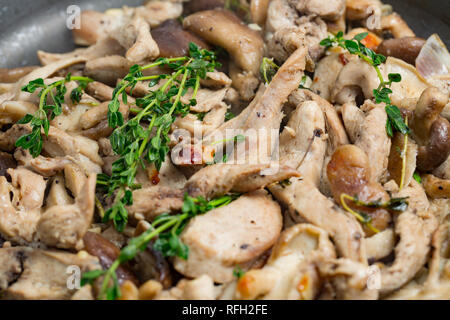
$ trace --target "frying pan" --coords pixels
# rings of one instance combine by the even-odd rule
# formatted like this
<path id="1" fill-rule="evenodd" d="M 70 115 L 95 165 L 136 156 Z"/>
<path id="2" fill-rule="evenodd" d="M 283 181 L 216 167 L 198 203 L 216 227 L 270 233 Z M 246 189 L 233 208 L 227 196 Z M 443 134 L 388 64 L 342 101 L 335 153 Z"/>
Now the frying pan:
<path id="1" fill-rule="evenodd" d="M 66 52 L 74 49 L 71 33 L 66 26 L 67 8 L 71 5 L 79 5 L 83 10 L 87 9 L 104 10 L 125 5 L 134 6 L 142 4 L 143 0 L 0 0 L 0 68 L 7 67 L 14 67 L 39 64 L 36 55 L 36 50 L 44 50 L 50 52 Z M 437 32 L 449 48 L 450 46 L 450 0 L 384 0 L 383 2 L 392 4 L 395 11 L 399 12 L 412 28 L 418 36 L 426 38 L 433 33 Z"/>

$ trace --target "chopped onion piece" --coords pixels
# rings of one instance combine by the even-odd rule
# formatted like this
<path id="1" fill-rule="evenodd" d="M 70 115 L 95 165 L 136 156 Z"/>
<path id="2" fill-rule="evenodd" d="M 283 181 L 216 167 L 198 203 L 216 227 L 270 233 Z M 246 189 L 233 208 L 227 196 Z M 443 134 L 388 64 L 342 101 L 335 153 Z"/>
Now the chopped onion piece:
<path id="1" fill-rule="evenodd" d="M 423 77 L 428 78 L 437 75 L 444 75 L 449 74 L 450 70 L 450 55 L 445 45 L 442 41 L 437 34 L 433 34 L 426 42 L 418 56 L 416 60 L 416 67 L 418 71 Z"/>

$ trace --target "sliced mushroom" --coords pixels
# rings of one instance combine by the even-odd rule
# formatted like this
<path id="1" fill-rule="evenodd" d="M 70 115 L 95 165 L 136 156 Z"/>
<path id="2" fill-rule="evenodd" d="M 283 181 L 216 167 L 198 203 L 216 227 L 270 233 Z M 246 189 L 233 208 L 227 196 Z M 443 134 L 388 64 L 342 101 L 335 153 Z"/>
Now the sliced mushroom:
<path id="1" fill-rule="evenodd" d="M 29 247 L 0 248 L 0 288 L 3 298 L 14 300 L 57 300 L 70 299 L 77 291 L 69 289 L 68 283 L 68 267 L 78 267 L 81 272 L 85 272 L 97 269 L 99 266 L 97 259 L 87 254 L 83 256 L 60 251 L 47 251 L 29 248 Z"/>
<path id="2" fill-rule="evenodd" d="M 232 84 L 235 89 L 239 92 L 240 99 L 244 101 L 251 101 L 255 96 L 258 88 L 260 84 L 260 80 L 252 73 L 243 71 L 234 63 L 230 63 L 230 77 L 232 80 Z"/>
<path id="3" fill-rule="evenodd" d="M 415 65 L 415 61 L 419 54 L 426 41 L 424 39 L 415 37 L 402 37 L 404 38 L 390 39 L 384 40 L 377 49 L 377 52 L 385 56 L 390 56 L 401 59 L 406 62 L 412 65 Z"/>
<path id="4" fill-rule="evenodd" d="M 332 91 L 334 87 L 338 76 L 340 72 L 348 61 L 349 56 L 345 54 L 333 53 L 325 57 L 318 62 L 316 66 L 313 82 L 311 86 L 311 90 L 312 90 L 320 96 L 326 100 L 331 101 L 331 97 Z"/>
<path id="5" fill-rule="evenodd" d="M 86 63 L 84 73 L 89 77 L 93 78 L 93 79 L 108 85 L 114 86 L 119 78 L 125 77 L 128 73 L 133 63 L 124 57 L 115 55 L 116 56 L 108 56 L 95 59 L 91 60 Z"/>
<path id="6" fill-rule="evenodd" d="M 306 221 L 315 225 L 327 231 L 334 240 L 336 244 L 337 250 L 340 255 L 356 261 L 366 262 L 364 237 L 362 229 L 358 222 L 353 218 L 347 215 L 335 205 L 335 203 L 323 195 L 312 182 L 305 180 L 295 180 L 291 185 L 284 187 L 272 187 L 271 191 L 278 201 L 287 207 L 296 221 Z"/>
<path id="7" fill-rule="evenodd" d="M 105 101 L 109 101 L 112 99 L 113 95 L 114 88 L 111 87 L 104 84 L 103 83 L 94 81 L 94 82 L 89 83 L 85 91 L 95 98 L 103 102 Z M 127 101 L 131 102 L 129 103 L 135 103 L 134 98 L 130 97 L 127 97 Z"/>
<path id="8" fill-rule="evenodd" d="M 61 206 L 73 204 L 73 199 L 69 195 L 65 187 L 65 180 L 63 175 L 59 174 L 54 177 L 49 193 L 46 199 L 46 208 L 48 209 L 55 206 Z"/>
<path id="9" fill-rule="evenodd" d="M 43 67 L 34 70 L 19 80 L 15 85 L 14 91 L 15 95 L 15 99 L 21 101 L 27 101 L 31 94 L 30 93 L 22 92 L 21 89 L 24 85 L 28 84 L 29 82 L 38 78 L 46 79 L 60 70 L 71 66 L 80 63 L 86 62 L 87 58 L 79 56 L 81 57 L 76 57 L 65 59 L 60 60 L 49 64 Z"/>
<path id="10" fill-rule="evenodd" d="M 85 180 L 84 185 L 75 199 L 75 204 L 71 205 L 54 206 L 45 211 L 42 215 L 37 226 L 37 238 L 48 246 L 66 249 L 77 248 L 82 248 L 82 240 L 89 228 L 92 222 L 94 211 L 94 204 L 96 181 L 96 175 L 94 174 Z"/>
<path id="11" fill-rule="evenodd" d="M 402 18 L 401 16 L 396 13 L 392 13 L 392 14 L 385 16 L 384 15 L 381 19 L 381 29 L 390 31 L 395 38 L 414 37 L 415 37 L 415 34 L 408 25 Z"/>
<path id="12" fill-rule="evenodd" d="M 20 165 L 41 175 L 45 177 L 51 177 L 55 175 L 59 172 L 63 171 L 66 165 L 73 162 L 69 159 L 64 157 L 60 157 L 52 158 L 41 156 L 41 155 L 35 158 L 32 157 L 29 151 L 19 148 L 14 152 L 14 157 Z"/>
<path id="13" fill-rule="evenodd" d="M 17 167 L 17 163 L 11 154 L 3 152 L 0 151 L 0 176 L 6 176 L 7 172 L 8 169 Z"/>
<path id="14" fill-rule="evenodd" d="M 33 241 L 36 231 L 37 224 L 41 216 L 41 208 L 43 204 L 45 191 L 46 187 L 46 183 L 42 177 L 26 169 L 20 167 L 16 169 L 8 169 L 7 173 L 11 176 L 12 184 L 8 183 L 5 177 L 0 177 L 0 201 L 2 208 L 2 213 L 0 216 L 0 232 L 3 238 L 10 240 L 16 243 L 28 243 Z"/>
<path id="15" fill-rule="evenodd" d="M 76 49 L 71 52 L 61 54 L 57 53 L 50 53 L 42 51 L 37 52 L 38 57 L 42 65 L 46 65 L 62 60 L 73 58 L 81 57 L 81 56 L 86 58 L 86 60 L 96 59 L 102 57 L 114 55 L 124 55 L 126 51 L 120 44 L 118 41 L 110 37 L 107 37 L 94 44 L 87 48 L 82 48 Z"/>
<path id="16" fill-rule="evenodd" d="M 366 99 L 369 99 L 373 97 L 373 90 L 378 88 L 379 82 L 376 71 L 371 65 L 360 59 L 351 61 L 343 67 L 338 76 L 331 96 L 332 101 L 334 101 L 339 104 L 343 104 L 347 102 L 355 101 L 358 95 L 363 94 Z"/>
<path id="17" fill-rule="evenodd" d="M 21 67 L 12 69 L 8 69 L 4 68 L 0 69 L 0 83 L 14 83 L 31 72 L 38 68 L 39 67 L 33 66 L 30 66 L 26 67 Z"/>
<path id="18" fill-rule="evenodd" d="M 350 196 L 356 196 L 360 201 L 369 202 L 379 201 L 384 202 L 388 201 L 390 197 L 380 184 L 373 179 L 371 168 L 371 163 L 369 160 L 368 155 L 359 148 L 353 145 L 346 145 L 338 148 L 331 158 L 327 168 L 327 174 L 335 201 L 342 205 L 341 200 L 341 195 L 346 194 Z M 386 210 L 381 208 L 375 209 L 359 206 L 346 202 L 348 206 L 354 208 L 358 211 L 364 212 L 372 218 L 372 225 L 379 230 L 385 230 L 391 221 L 391 214 Z M 365 230 L 367 234 L 372 235 L 372 231 L 365 226 Z"/>
<path id="19" fill-rule="evenodd" d="M 299 104 L 296 110 L 292 113 L 289 121 L 280 136 L 280 164 L 289 166 L 298 170 L 302 179 L 307 179 L 312 182 L 317 186 L 319 185 L 327 143 L 323 136 L 325 133 L 325 119 L 322 110 L 315 101 L 308 101 Z"/>
<path id="20" fill-rule="evenodd" d="M 305 101 L 316 101 L 324 113 L 326 117 L 326 132 L 328 135 L 329 141 L 327 149 L 327 155 L 332 155 L 338 146 L 349 144 L 349 140 L 343 123 L 340 116 L 337 111 L 335 107 L 326 100 L 321 97 L 310 90 L 306 89 L 298 89 L 289 96 L 289 102 L 295 105 L 297 105 Z"/>
<path id="21" fill-rule="evenodd" d="M 223 10 L 210 10 L 196 13 L 189 16 L 183 22 L 184 27 L 193 32 L 213 44 L 223 47 L 232 57 L 232 58 L 244 71 L 251 72 L 256 76 L 258 73 L 263 53 L 263 41 L 259 33 L 245 26 L 234 14 L 229 11 Z"/>
<path id="22" fill-rule="evenodd" d="M 433 174 L 438 177 L 444 179 L 450 179 L 450 155 L 440 166 L 433 171 Z"/>
<path id="23" fill-rule="evenodd" d="M 50 127 L 49 134 L 44 140 L 44 144 L 43 149 L 52 157 L 64 157 L 68 156 L 88 173 L 92 172 L 99 173 L 100 168 L 99 167 L 104 163 L 98 153 L 99 149 L 97 142 L 82 136 L 75 135 L 71 135 L 54 127 Z"/>
<path id="24" fill-rule="evenodd" d="M 311 300 L 315 298 L 320 290 L 321 281 L 314 264 L 323 259 L 330 259 L 335 258 L 334 247 L 328 238 L 328 234 L 323 230 L 312 225 L 304 224 L 297 224 L 283 231 L 273 249 L 270 257 L 266 265 L 261 269 L 252 269 L 247 272 L 238 280 L 234 298 L 241 299 L 296 300 L 300 299 L 305 300 Z"/>
<path id="25" fill-rule="evenodd" d="M 233 280 L 233 270 L 235 265 L 247 263 L 257 258 L 273 245 L 278 238 L 282 227 L 282 218 L 279 206 L 263 191 L 245 195 L 225 207 L 212 210 L 206 215 L 197 217 L 192 220 L 182 234 L 181 239 L 190 249 L 189 257 L 186 261 L 176 257 L 173 265 L 177 271 L 189 277 L 197 277 L 203 274 L 208 274 L 216 283 L 224 283 Z"/>
<path id="26" fill-rule="evenodd" d="M 374 300 L 378 299 L 378 290 L 369 286 L 371 273 L 366 264 L 356 262 L 356 261 L 340 258 L 342 259 L 331 259 L 325 260 L 318 264 L 319 274 L 324 278 L 330 280 L 336 296 L 334 297 L 337 299 L 354 300 Z"/>
<path id="27" fill-rule="evenodd" d="M 376 261 L 386 257 L 391 254 L 394 249 L 395 245 L 395 240 L 396 242 L 394 231 L 392 228 L 388 228 L 379 233 L 376 234 L 366 239 L 366 245 L 368 261 Z"/>
<path id="28" fill-rule="evenodd" d="M 152 30 L 151 33 L 159 48 L 161 57 L 165 57 L 170 58 L 187 56 L 189 52 L 189 43 L 192 42 L 201 48 L 208 49 L 210 48 L 203 40 L 192 33 L 183 29 L 181 23 L 177 20 L 167 20 L 158 27 Z"/>
<path id="29" fill-rule="evenodd" d="M 152 36 L 150 32 L 150 27 L 148 23 L 141 18 L 135 18 L 124 25 L 118 27 L 115 31 L 111 33 L 111 37 L 117 40 L 123 47 L 127 49 L 126 58 L 133 63 L 138 63 L 147 60 L 151 60 L 157 58 L 160 53 L 159 48 Z"/>
<path id="30" fill-rule="evenodd" d="M 105 270 L 109 268 L 114 262 L 118 257 L 120 253 L 120 249 L 101 235 L 92 232 L 88 232 L 83 236 L 84 249 L 91 255 L 98 258 L 101 266 Z M 119 285 L 126 281 L 131 281 L 137 285 L 138 281 L 135 276 L 130 270 L 126 264 L 118 267 L 116 272 L 118 277 Z"/>
<path id="31" fill-rule="evenodd" d="M 266 21 L 268 8 L 270 1 L 271 0 L 251 0 L 250 9 L 251 17 L 252 21 L 260 26 L 264 26 Z"/>
<path id="32" fill-rule="evenodd" d="M 424 91 L 420 98 L 415 110 L 412 125 L 414 136 L 419 145 L 419 151 L 417 161 L 418 168 L 423 171 L 431 171 L 438 167 L 446 160 L 450 153 L 450 124 L 448 120 L 440 116 L 441 112 L 448 100 L 447 94 L 444 94 L 434 87 L 430 87 Z"/>

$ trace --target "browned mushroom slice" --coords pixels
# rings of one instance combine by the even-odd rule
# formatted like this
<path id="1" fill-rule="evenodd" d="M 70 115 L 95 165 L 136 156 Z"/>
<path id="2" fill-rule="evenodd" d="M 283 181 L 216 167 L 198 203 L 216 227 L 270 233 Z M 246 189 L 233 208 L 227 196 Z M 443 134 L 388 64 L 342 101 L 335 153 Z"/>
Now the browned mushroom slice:
<path id="1" fill-rule="evenodd" d="M 270 1 L 271 0 L 251 0 L 250 8 L 251 18 L 253 22 L 261 26 L 264 26 L 266 21 L 268 8 Z"/>
<path id="2" fill-rule="evenodd" d="M 156 42 L 160 50 L 160 56 L 169 58 L 187 56 L 189 52 L 189 43 L 192 42 L 196 44 L 201 48 L 209 49 L 209 47 L 203 40 L 192 33 L 184 30 L 181 24 L 178 20 L 167 20 L 158 27 L 152 30 L 151 31 L 152 37 Z"/>
<path id="3" fill-rule="evenodd" d="M 114 88 L 100 82 L 95 81 L 90 83 L 89 83 L 85 91 L 95 98 L 103 102 L 105 101 L 109 101 L 112 99 L 113 95 Z M 127 101 L 132 105 L 135 101 L 133 97 L 128 96 Z"/>
<path id="4" fill-rule="evenodd" d="M 109 101 L 106 101 L 97 106 L 90 109 L 82 115 L 80 121 L 82 125 L 82 129 L 86 130 L 94 127 L 102 122 L 102 121 L 107 119 Z M 129 107 L 121 102 L 119 109 L 125 119 L 128 117 Z"/>
<path id="5" fill-rule="evenodd" d="M 377 52 L 385 56 L 392 56 L 401 59 L 406 62 L 410 64 L 415 65 L 415 61 L 419 54 L 426 41 L 424 39 L 415 37 L 403 37 L 405 38 L 390 39 L 384 40 L 377 49 Z"/>
<path id="6" fill-rule="evenodd" d="M 430 171 L 438 167 L 446 160 L 450 153 L 450 124 L 448 120 L 439 115 L 448 101 L 448 95 L 443 93 L 438 89 L 434 87 L 428 87 L 422 94 L 417 104 L 411 126 L 413 130 L 413 136 L 419 145 L 419 151 L 417 161 L 418 168 L 423 171 Z"/>
<path id="7" fill-rule="evenodd" d="M 184 2 L 183 7 L 183 15 L 187 15 L 201 11 L 210 10 L 218 8 L 223 8 L 225 4 L 225 0 L 191 0 L 193 1 Z"/>
<path id="8" fill-rule="evenodd" d="M 100 268 L 96 258 L 89 255 L 82 256 L 60 251 L 47 251 L 23 247 L 13 247 L 0 249 L 0 290 L 3 298 L 15 300 L 55 300 L 70 299 L 77 291 L 69 289 L 68 267 L 79 267 L 80 272 L 85 272 Z M 76 282 L 70 283 L 76 285 Z"/>
<path id="9" fill-rule="evenodd" d="M 139 279 L 141 283 L 145 283 L 149 280 L 154 279 L 162 284 L 163 288 L 167 289 L 172 287 L 172 277 L 169 263 L 168 262 L 160 251 L 153 249 L 153 241 L 148 245 L 146 250 L 138 254 L 135 258 L 135 263 L 133 263 L 132 268 L 136 275 Z"/>
<path id="10" fill-rule="evenodd" d="M 14 83 L 18 81 L 21 77 L 22 78 L 39 67 L 34 66 L 30 66 L 28 67 L 21 67 L 12 69 L 8 69 L 4 68 L 0 69 L 0 83 Z"/>
<path id="11" fill-rule="evenodd" d="M 88 232 L 83 236 L 84 248 L 89 254 L 98 258 L 101 265 L 103 269 L 108 269 L 114 262 L 118 257 L 120 253 L 120 249 L 115 245 L 102 236 L 98 234 L 92 232 Z M 136 284 L 138 284 L 138 281 L 135 276 L 130 270 L 127 265 L 120 265 L 117 270 L 117 276 L 120 284 L 127 280 L 131 281 Z"/>
<path id="12" fill-rule="evenodd" d="M 15 168 L 17 167 L 17 163 L 14 159 L 11 154 L 3 152 L 0 151 L 0 176 L 5 176 L 9 168 Z"/>
<path id="13" fill-rule="evenodd" d="M 108 85 L 114 86 L 119 78 L 123 78 L 128 74 L 129 70 L 133 63 L 127 59 L 121 56 L 113 55 L 115 56 L 110 56 L 102 57 L 88 61 L 85 66 L 85 70 L 84 71 L 87 76 L 93 78 L 93 79 Z"/>
<path id="14" fill-rule="evenodd" d="M 210 10 L 196 13 L 189 16 L 183 22 L 184 27 L 200 36 L 211 43 L 222 47 L 231 55 L 233 59 L 244 71 L 251 72 L 255 75 L 258 74 L 263 52 L 263 41 L 259 33 L 251 29 L 242 23 L 232 12 L 225 10 Z"/>
<path id="15" fill-rule="evenodd" d="M 351 196 L 357 196 L 358 199 L 364 202 L 371 202 L 378 201 L 385 202 L 389 200 L 389 196 L 382 186 L 374 180 L 371 169 L 371 163 L 365 152 L 353 145 L 347 145 L 337 149 L 327 167 L 327 175 L 335 201 L 342 205 L 341 200 L 341 195 L 344 194 Z M 363 212 L 367 214 L 371 217 L 373 226 L 379 230 L 385 230 L 391 221 L 391 215 L 387 210 L 379 208 L 374 209 L 361 206 L 356 206 L 355 204 L 345 202 L 348 206 L 356 209 L 356 211 Z M 370 235 L 373 232 L 365 226 L 366 233 Z"/>

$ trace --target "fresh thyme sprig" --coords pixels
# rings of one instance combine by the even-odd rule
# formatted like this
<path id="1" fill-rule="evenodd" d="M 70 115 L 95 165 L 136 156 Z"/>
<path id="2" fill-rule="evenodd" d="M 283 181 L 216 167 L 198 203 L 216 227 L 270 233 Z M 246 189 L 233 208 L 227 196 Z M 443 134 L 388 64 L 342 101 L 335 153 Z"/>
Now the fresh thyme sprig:
<path id="1" fill-rule="evenodd" d="M 233 272 L 233 276 L 238 280 L 242 278 L 245 274 L 245 271 L 238 265 L 234 268 Z"/>
<path id="2" fill-rule="evenodd" d="M 172 257 L 176 256 L 187 260 L 189 253 L 189 248 L 180 240 L 180 235 L 192 218 L 206 213 L 211 210 L 222 207 L 227 205 L 239 197 L 237 194 L 223 196 L 207 202 L 203 197 L 193 198 L 185 194 L 184 201 L 181 214 L 173 215 L 166 214 L 158 216 L 153 222 L 150 228 L 139 236 L 130 240 L 127 246 L 121 250 L 118 258 L 111 266 L 108 270 L 96 270 L 84 273 L 81 281 L 81 285 L 91 284 L 98 278 L 104 276 L 101 289 L 99 296 L 100 299 L 115 300 L 121 296 L 119 285 L 116 273 L 117 268 L 122 264 L 135 258 L 138 253 L 145 250 L 152 239 L 158 238 L 153 245 L 154 249 L 160 251 L 166 257 Z"/>
<path id="3" fill-rule="evenodd" d="M 62 113 L 62 108 L 67 90 L 65 83 L 72 81 L 77 81 L 79 86 L 73 90 L 70 95 L 71 101 L 78 104 L 81 100 L 82 94 L 88 83 L 93 81 L 92 79 L 85 77 L 73 76 L 69 73 L 64 79 L 56 81 L 49 85 L 45 84 L 43 79 L 39 78 L 29 82 L 29 83 L 21 88 L 23 92 L 33 93 L 38 89 L 42 89 L 39 93 L 40 102 L 39 107 L 34 115 L 28 114 L 16 123 L 21 124 L 26 124 L 30 123 L 32 129 L 30 134 L 25 135 L 19 138 L 14 145 L 17 147 L 21 147 L 26 150 L 29 150 L 31 155 L 35 158 L 39 156 L 42 150 L 43 142 L 42 129 L 46 137 L 49 133 L 50 121 Z M 49 96 L 52 102 L 49 105 L 48 100 Z"/>
<path id="4" fill-rule="evenodd" d="M 344 209 L 356 217 L 362 224 L 366 225 L 369 229 L 375 233 L 381 232 L 371 224 L 372 218 L 367 214 L 363 212 L 358 212 L 354 210 L 347 205 L 346 200 L 351 201 L 357 206 L 376 209 L 381 208 L 395 212 L 402 212 L 407 209 L 409 204 L 407 200 L 409 198 L 393 198 L 386 202 L 376 201 L 370 202 L 366 202 L 359 200 L 357 196 L 353 197 L 347 194 L 341 193 L 340 200 L 342 205 Z"/>
<path id="5" fill-rule="evenodd" d="M 265 84 L 268 85 L 277 72 L 279 68 L 279 67 L 273 60 L 273 58 L 270 58 L 264 57 L 261 64 L 260 69 L 261 77 L 262 77 Z"/>
<path id="6" fill-rule="evenodd" d="M 387 133 L 390 137 L 394 137 L 394 129 L 404 134 L 409 134 L 410 130 L 404 121 L 401 112 L 398 107 L 392 104 L 390 96 L 393 92 L 390 88 L 393 83 L 402 81 L 401 74 L 393 73 L 388 74 L 388 82 L 384 79 L 379 66 L 386 61 L 386 57 L 373 51 L 365 46 L 362 42 L 368 35 L 368 32 L 361 33 L 357 35 L 351 40 L 345 40 L 343 32 L 341 30 L 336 36 L 331 35 L 319 43 L 326 48 L 340 47 L 346 50 L 350 53 L 359 57 L 375 68 L 378 77 L 380 81 L 379 87 L 373 90 L 376 103 L 385 103 L 386 105 L 385 109 L 388 117 L 386 128 Z"/>
<path id="7" fill-rule="evenodd" d="M 244 3 L 240 0 L 225 0 L 224 7 L 224 8 L 237 13 L 241 12 L 245 15 L 244 20 L 245 18 L 246 22 L 251 20 L 250 8 Z"/>
<path id="8" fill-rule="evenodd" d="M 126 207 L 133 204 L 132 191 L 141 187 L 134 182 L 139 166 L 145 169 L 148 164 L 154 164 L 158 172 L 170 150 L 168 145 L 170 141 L 169 134 L 172 125 L 178 115 L 184 116 L 189 113 L 190 107 L 197 104 L 196 96 L 200 86 L 200 79 L 205 79 L 207 72 L 213 71 L 221 65 L 216 62 L 216 57 L 214 53 L 197 47 L 194 43 L 189 43 L 189 57 L 167 58 L 160 58 L 153 63 L 145 66 L 136 65 L 131 68 L 129 73 L 118 85 L 115 89 L 109 106 L 108 117 L 109 126 L 115 129 L 110 137 L 112 149 L 120 158 L 112 164 L 112 177 L 101 175 L 98 184 L 105 187 L 110 196 L 115 195 L 115 200 L 111 208 L 106 211 L 104 218 L 104 222 L 112 221 L 119 231 L 123 231 L 128 221 L 128 215 Z M 139 81 L 149 81 L 149 93 L 145 96 L 136 100 L 136 115 L 125 123 L 120 110 L 120 99 L 127 105 L 127 89 L 133 90 Z M 172 74 L 164 74 L 152 76 L 144 76 L 142 71 L 158 66 L 165 67 L 171 70 Z M 184 104 L 181 98 L 185 95 L 190 87 L 194 91 L 190 103 Z M 166 80 L 157 90 L 151 91 L 162 80 Z"/>

